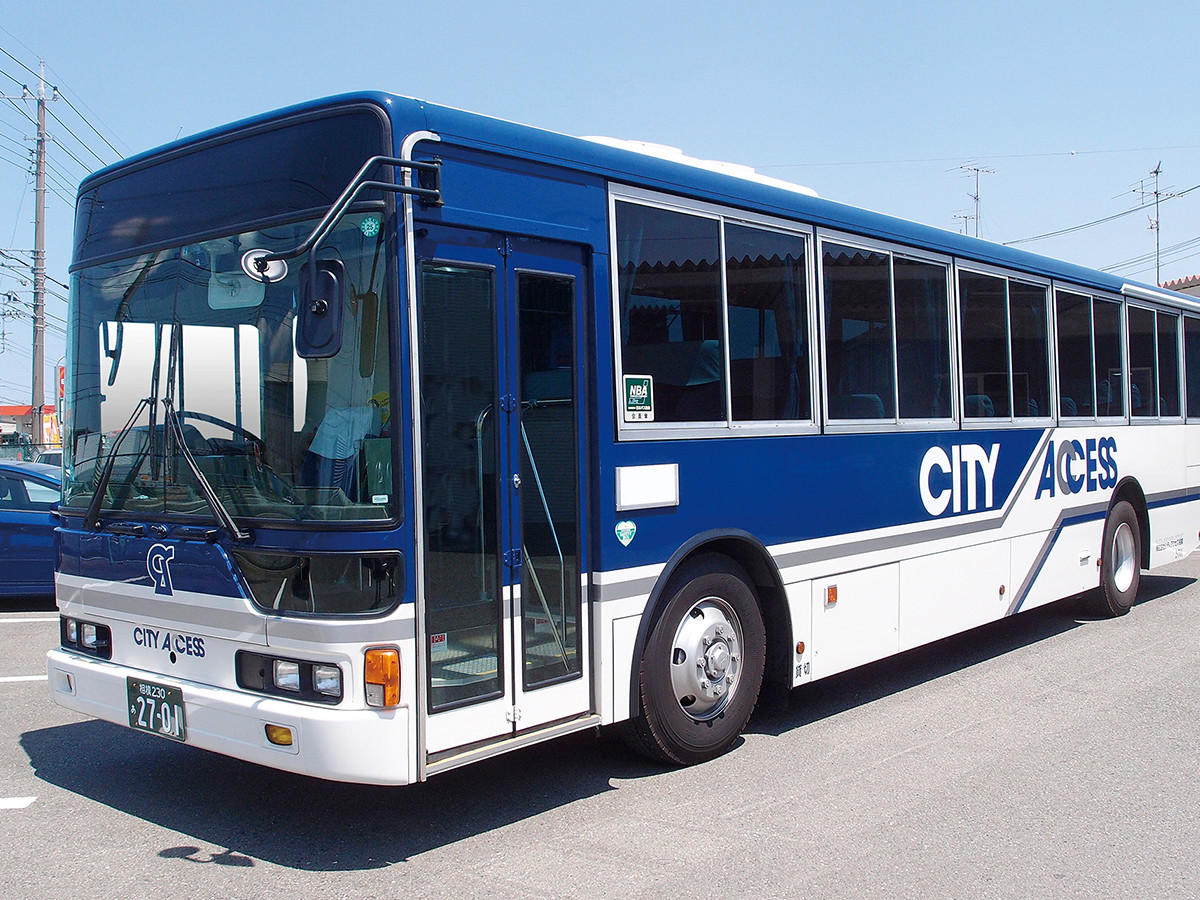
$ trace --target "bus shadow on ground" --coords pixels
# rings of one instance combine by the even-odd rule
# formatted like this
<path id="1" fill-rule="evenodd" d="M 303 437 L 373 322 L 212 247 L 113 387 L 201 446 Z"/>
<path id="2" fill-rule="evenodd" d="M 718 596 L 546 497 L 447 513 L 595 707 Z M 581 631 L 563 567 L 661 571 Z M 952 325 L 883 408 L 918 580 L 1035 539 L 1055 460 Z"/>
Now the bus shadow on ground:
<path id="1" fill-rule="evenodd" d="M 612 783 L 661 774 L 665 768 L 632 755 L 619 741 L 585 732 L 448 772 L 426 783 L 396 788 L 341 784 L 275 771 L 93 720 L 23 733 L 21 744 L 40 780 L 189 838 L 147 852 L 183 863 L 254 867 L 259 860 L 307 871 L 350 871 L 384 867 L 613 789 Z M 752 733 L 777 735 L 1077 628 L 1093 619 L 1084 594 L 841 674 L 786 694 L 786 703 L 763 704 L 747 728 Z M 1144 575 L 1140 603 L 1167 596 L 1195 582 L 1193 578 Z"/>
<path id="2" fill-rule="evenodd" d="M 755 734 L 777 735 L 931 681 L 1104 618 L 1096 611 L 1098 588 L 1039 607 L 812 683 L 786 693 L 779 691 L 761 704 L 746 730 Z M 1136 605 L 1141 605 L 1179 591 L 1195 583 L 1196 578 L 1143 574 Z"/>
<path id="3" fill-rule="evenodd" d="M 272 770 L 95 720 L 25 732 L 20 741 L 39 779 L 118 811 L 189 837 L 146 851 L 181 863 L 252 867 L 260 860 L 305 871 L 350 871 L 379 868 L 406 861 L 421 854 L 614 789 L 612 783 L 660 773 L 663 768 L 634 756 L 619 742 L 587 731 L 441 774 L 427 782 L 400 788 L 343 784 Z"/>

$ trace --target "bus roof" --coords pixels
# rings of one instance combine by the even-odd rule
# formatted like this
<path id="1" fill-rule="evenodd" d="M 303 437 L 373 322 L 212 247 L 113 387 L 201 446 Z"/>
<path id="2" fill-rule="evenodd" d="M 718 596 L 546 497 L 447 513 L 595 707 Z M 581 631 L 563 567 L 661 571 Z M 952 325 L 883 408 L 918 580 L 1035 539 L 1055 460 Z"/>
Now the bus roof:
<path id="1" fill-rule="evenodd" d="M 365 91 L 334 96 L 291 106 L 225 125 L 152 149 L 93 173 L 81 183 L 80 194 L 95 184 L 163 155 L 177 152 L 217 139 L 229 133 L 286 116 L 354 102 L 369 102 L 383 107 L 392 119 L 397 147 L 408 132 L 426 129 L 453 143 L 591 173 L 624 184 L 668 192 L 703 201 L 711 202 L 931 251 L 962 259 L 1021 271 L 1134 298 L 1171 304 L 1200 312 L 1200 302 L 1187 295 L 1140 282 L 1131 282 L 1101 271 L 821 197 L 801 187 L 758 175 L 753 169 L 726 163 L 703 166 L 681 154 L 649 152 L 636 148 L 638 142 L 576 137 L 387 92 Z"/>

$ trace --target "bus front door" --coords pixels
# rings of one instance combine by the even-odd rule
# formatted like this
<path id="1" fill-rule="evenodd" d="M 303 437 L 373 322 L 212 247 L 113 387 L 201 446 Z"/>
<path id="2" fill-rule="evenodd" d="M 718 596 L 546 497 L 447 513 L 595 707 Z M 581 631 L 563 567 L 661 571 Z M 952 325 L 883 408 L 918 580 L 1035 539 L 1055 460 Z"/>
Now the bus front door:
<path id="1" fill-rule="evenodd" d="M 584 715 L 591 710 L 588 625 L 585 597 L 583 460 L 578 450 L 585 423 L 579 360 L 585 359 L 582 299 L 585 290 L 583 251 L 571 245 L 447 228 L 429 228 L 418 231 L 416 268 L 419 435 L 417 496 L 421 563 L 418 610 L 424 625 L 424 747 L 429 761 Z"/>

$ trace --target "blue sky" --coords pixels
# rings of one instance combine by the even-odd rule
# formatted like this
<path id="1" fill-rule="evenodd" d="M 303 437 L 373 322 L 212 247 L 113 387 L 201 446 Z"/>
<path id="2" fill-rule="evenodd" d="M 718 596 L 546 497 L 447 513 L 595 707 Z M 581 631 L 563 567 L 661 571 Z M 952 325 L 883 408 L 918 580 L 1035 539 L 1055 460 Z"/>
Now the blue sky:
<path id="1" fill-rule="evenodd" d="M 1139 183 L 1161 161 L 1164 193 L 1200 185 L 1200 117 L 1195 113 L 1200 5 L 1190 2 L 1119 4 L 1015 0 L 1003 4 L 918 2 L 602 2 L 311 2 L 68 2 L 8 3 L 0 20 L 0 47 L 34 70 L 45 58 L 49 78 L 88 120 L 56 101 L 50 155 L 62 193 L 68 196 L 87 169 L 117 156 L 87 124 L 127 155 L 218 124 L 307 99 L 362 88 L 389 90 L 572 134 L 616 136 L 673 145 L 694 156 L 749 164 L 769 175 L 808 184 L 824 196 L 957 231 L 964 223 L 954 215 L 973 214 L 973 183 L 958 167 L 972 163 L 995 171 L 981 177 L 980 236 L 1005 242 L 1090 222 L 1140 205 Z M 1117 270 L 1136 280 L 1154 281 L 1152 209 L 1023 247 L 1094 267 L 1109 267 L 1148 253 L 1149 259 Z M 29 249 L 33 242 L 33 195 L 21 145 L 33 128 L 14 106 L 0 101 L 0 248 Z M 1163 280 L 1200 273 L 1200 190 L 1161 203 L 1160 236 L 1163 253 Z M 29 402 L 30 322 L 9 318 L 0 359 L 0 402 Z M 67 282 L 72 204 L 51 193 L 47 218 L 48 273 Z M 63 300 L 50 297 L 47 366 L 62 354 Z M 0 93 L 20 93 L 14 79 L 33 82 L 17 62 L 0 54 Z M 28 290 L 12 269 L 0 268 L 0 292 Z"/>

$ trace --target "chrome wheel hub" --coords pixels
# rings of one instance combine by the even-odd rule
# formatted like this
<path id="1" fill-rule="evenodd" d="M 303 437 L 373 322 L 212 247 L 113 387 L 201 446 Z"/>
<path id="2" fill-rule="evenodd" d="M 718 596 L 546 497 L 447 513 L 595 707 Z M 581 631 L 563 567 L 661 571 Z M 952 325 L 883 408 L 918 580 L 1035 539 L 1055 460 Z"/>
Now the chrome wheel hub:
<path id="1" fill-rule="evenodd" d="M 1128 524 L 1123 522 L 1115 531 L 1110 550 L 1111 567 L 1113 575 L 1113 582 L 1118 591 L 1124 593 L 1131 587 L 1137 570 L 1138 562 L 1134 557 L 1135 543 L 1132 530 Z"/>
<path id="2" fill-rule="evenodd" d="M 721 598 L 707 597 L 694 604 L 680 622 L 672 642 L 671 681 L 673 693 L 682 710 L 695 721 L 706 721 L 718 717 L 726 708 L 737 690 L 743 640 L 740 622 L 731 607 Z"/>

